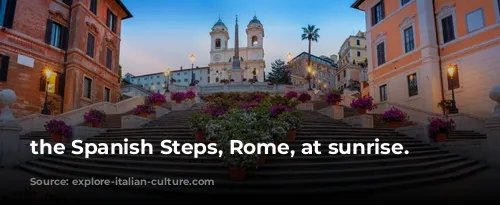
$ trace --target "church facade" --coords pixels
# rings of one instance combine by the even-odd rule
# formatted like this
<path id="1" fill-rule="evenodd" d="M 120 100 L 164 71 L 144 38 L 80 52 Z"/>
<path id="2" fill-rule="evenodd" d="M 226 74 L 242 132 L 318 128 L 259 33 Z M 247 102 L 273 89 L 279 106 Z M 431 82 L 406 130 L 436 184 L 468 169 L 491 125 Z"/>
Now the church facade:
<path id="1" fill-rule="evenodd" d="M 240 82 L 244 80 L 255 79 L 259 82 L 263 82 L 265 73 L 264 72 L 265 67 L 263 43 L 264 35 L 264 29 L 262 24 L 255 15 L 254 17 L 248 24 L 246 29 L 247 39 L 247 47 L 239 47 L 238 26 L 238 20 L 236 17 L 234 48 L 229 48 L 228 41 L 230 38 L 228 29 L 220 18 L 213 26 L 210 33 L 211 38 L 210 63 L 209 65 L 210 69 L 210 83 L 218 83 L 223 79 L 231 80 L 232 78 L 236 82 Z"/>

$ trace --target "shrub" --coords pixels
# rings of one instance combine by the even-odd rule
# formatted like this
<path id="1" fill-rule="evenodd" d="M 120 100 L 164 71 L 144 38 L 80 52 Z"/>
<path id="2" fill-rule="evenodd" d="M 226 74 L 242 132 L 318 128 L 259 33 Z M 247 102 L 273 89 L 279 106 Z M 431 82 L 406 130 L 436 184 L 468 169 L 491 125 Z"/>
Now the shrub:
<path id="1" fill-rule="evenodd" d="M 325 97 L 325 101 L 329 104 L 334 104 L 338 103 L 342 101 L 342 98 L 340 94 L 335 92 L 332 92 L 330 93 Z"/>
<path id="2" fill-rule="evenodd" d="M 431 136 L 434 136 L 435 134 L 442 133 L 447 133 L 455 129 L 456 128 L 455 121 L 452 119 L 447 120 L 447 119 L 436 117 L 432 117 L 427 120 L 430 122 L 429 127 L 429 132 Z"/>
<path id="3" fill-rule="evenodd" d="M 146 104 L 144 105 L 139 105 L 135 108 L 134 112 L 137 116 L 138 115 L 142 113 L 151 114 L 155 113 L 155 110 L 153 106 Z"/>
<path id="4" fill-rule="evenodd" d="M 194 91 L 190 90 L 188 90 L 184 95 L 186 96 L 184 97 L 191 100 L 194 99 L 196 97 L 196 93 Z"/>
<path id="5" fill-rule="evenodd" d="M 209 122 L 212 118 L 213 117 L 209 114 L 205 113 L 198 113 L 189 117 L 188 121 L 188 125 L 192 131 L 205 131 L 205 127 L 208 121 Z"/>
<path id="6" fill-rule="evenodd" d="M 381 116 L 381 120 L 385 122 L 401 122 L 407 119 L 408 117 L 406 113 L 401 110 L 400 110 L 395 107 L 391 107 L 390 109 L 384 112 Z"/>
<path id="7" fill-rule="evenodd" d="M 153 93 L 147 97 L 146 102 L 151 104 L 160 103 L 166 103 L 167 101 L 164 95 L 163 95 L 159 93 Z"/>
<path id="8" fill-rule="evenodd" d="M 312 99 L 310 94 L 309 94 L 306 92 L 302 93 L 301 93 L 298 98 L 298 102 L 299 101 L 303 103 L 305 103 L 311 100 Z"/>
<path id="9" fill-rule="evenodd" d="M 271 117 L 277 117 L 282 114 L 286 112 L 290 112 L 292 109 L 289 107 L 281 104 L 277 104 L 277 105 L 272 106 L 269 111 L 270 118 Z"/>
<path id="10" fill-rule="evenodd" d="M 71 137 L 72 135 L 72 127 L 68 125 L 63 121 L 62 121 L 54 119 L 45 124 L 44 126 L 46 131 L 50 133 L 51 134 L 58 134 L 64 137 Z"/>
<path id="11" fill-rule="evenodd" d="M 297 93 L 293 91 L 290 91 L 285 94 L 285 98 L 290 99 L 296 98 L 298 95 Z"/>
<path id="12" fill-rule="evenodd" d="M 376 108 L 376 106 L 373 102 L 373 98 L 370 96 L 364 96 L 366 97 L 362 97 L 355 99 L 353 99 L 352 103 L 349 105 L 354 109 L 361 109 L 372 110 Z"/>
<path id="13" fill-rule="evenodd" d="M 175 92 L 171 94 L 171 100 L 178 101 L 182 101 L 186 99 L 186 97 L 185 93 L 181 92 Z"/>
<path id="14" fill-rule="evenodd" d="M 106 118 L 106 114 L 102 111 L 94 109 L 91 109 L 90 111 L 84 114 L 84 122 L 87 123 L 100 123 L 104 122 Z"/>

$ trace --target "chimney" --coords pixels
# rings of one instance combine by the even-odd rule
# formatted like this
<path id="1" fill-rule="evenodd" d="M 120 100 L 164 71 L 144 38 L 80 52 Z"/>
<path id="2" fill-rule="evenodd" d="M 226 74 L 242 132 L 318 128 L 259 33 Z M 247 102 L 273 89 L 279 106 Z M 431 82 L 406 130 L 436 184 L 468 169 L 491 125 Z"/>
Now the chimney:
<path id="1" fill-rule="evenodd" d="M 183 70 L 183 67 L 181 65 L 180 70 Z"/>

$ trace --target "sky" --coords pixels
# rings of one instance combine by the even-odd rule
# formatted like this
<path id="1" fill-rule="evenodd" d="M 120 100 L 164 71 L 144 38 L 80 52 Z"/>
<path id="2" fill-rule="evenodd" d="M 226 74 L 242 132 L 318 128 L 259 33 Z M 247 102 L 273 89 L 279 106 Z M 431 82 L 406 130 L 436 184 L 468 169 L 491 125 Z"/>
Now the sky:
<path id="1" fill-rule="evenodd" d="M 192 67 L 188 56 L 193 53 L 196 57 L 195 65 L 200 67 L 207 66 L 210 60 L 209 52 L 211 40 L 209 32 L 220 16 L 222 20 L 228 28 L 230 37 L 229 43 L 230 48 L 234 48 L 234 30 L 236 14 L 238 15 L 240 47 L 246 46 L 246 35 L 245 30 L 248 23 L 256 15 L 263 25 L 265 37 L 263 41 L 266 65 L 266 72 L 271 72 L 271 63 L 278 59 L 286 61 L 288 51 L 294 56 L 308 50 L 308 42 L 301 40 L 302 28 L 310 24 L 320 28 L 318 42 L 312 42 L 312 54 L 316 56 L 337 54 L 341 45 L 347 37 L 365 29 L 364 12 L 349 7 L 355 0 L 211 0 L 122 0 L 134 17 L 122 21 L 120 63 L 123 68 L 123 75 L 127 73 L 138 75 L 165 71 L 165 69 L 177 70 Z"/>

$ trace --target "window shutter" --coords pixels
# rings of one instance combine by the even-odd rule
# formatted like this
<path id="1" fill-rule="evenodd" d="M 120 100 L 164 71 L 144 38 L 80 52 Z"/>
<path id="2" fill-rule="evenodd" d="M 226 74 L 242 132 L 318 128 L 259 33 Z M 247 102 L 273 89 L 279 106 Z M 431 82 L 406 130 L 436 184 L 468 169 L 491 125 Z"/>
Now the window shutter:
<path id="1" fill-rule="evenodd" d="M 53 23 L 51 19 L 47 19 L 46 31 L 45 36 L 45 42 L 48 44 L 52 43 L 51 42 L 52 29 L 52 25 Z"/>
<path id="2" fill-rule="evenodd" d="M 45 92 L 46 90 L 46 82 L 47 84 L 46 80 L 47 81 L 44 75 L 43 74 L 42 72 L 40 79 L 40 88 L 39 88 L 41 92 Z"/>
<path id="3" fill-rule="evenodd" d="M 375 7 L 372 7 L 371 10 L 371 21 L 373 27 L 375 25 L 376 15 Z"/>
<path id="4" fill-rule="evenodd" d="M 381 11 L 381 16 L 383 20 L 385 17 L 385 9 L 384 0 L 382 0 L 380 1 Z"/>
<path id="5" fill-rule="evenodd" d="M 110 20 L 111 16 L 111 12 L 108 8 L 107 11 L 107 17 L 106 24 L 109 28 L 110 26 L 110 24 L 111 20 L 110 22 L 111 18 Z"/>
<path id="6" fill-rule="evenodd" d="M 111 70 L 112 70 L 112 53 L 111 49 L 108 48 L 107 50 L 106 61 L 106 67 Z"/>
<path id="7" fill-rule="evenodd" d="M 6 55 L 0 55 L 1 56 L 1 60 L 0 75 L 0 81 L 7 81 L 8 72 L 8 68 L 9 62 L 10 57 Z"/>
<path id="8" fill-rule="evenodd" d="M 4 22 L 3 21 L 3 26 L 7 28 L 12 28 L 13 24 L 13 22 L 15 14 L 16 4 L 16 0 L 7 0 L 5 15 Z"/>
<path id="9" fill-rule="evenodd" d="M 62 48 L 63 50 L 67 50 L 68 49 L 69 33 L 69 29 L 66 27 L 62 26 L 62 36 L 61 40 Z"/>
<path id="10" fill-rule="evenodd" d="M 57 93 L 61 96 L 65 95 L 64 94 L 65 86 L 65 75 L 61 73 L 57 75 L 56 84 Z"/>
<path id="11" fill-rule="evenodd" d="M 115 32 L 116 32 L 117 20 L 117 16 L 113 15 L 113 26 L 112 31 Z"/>

